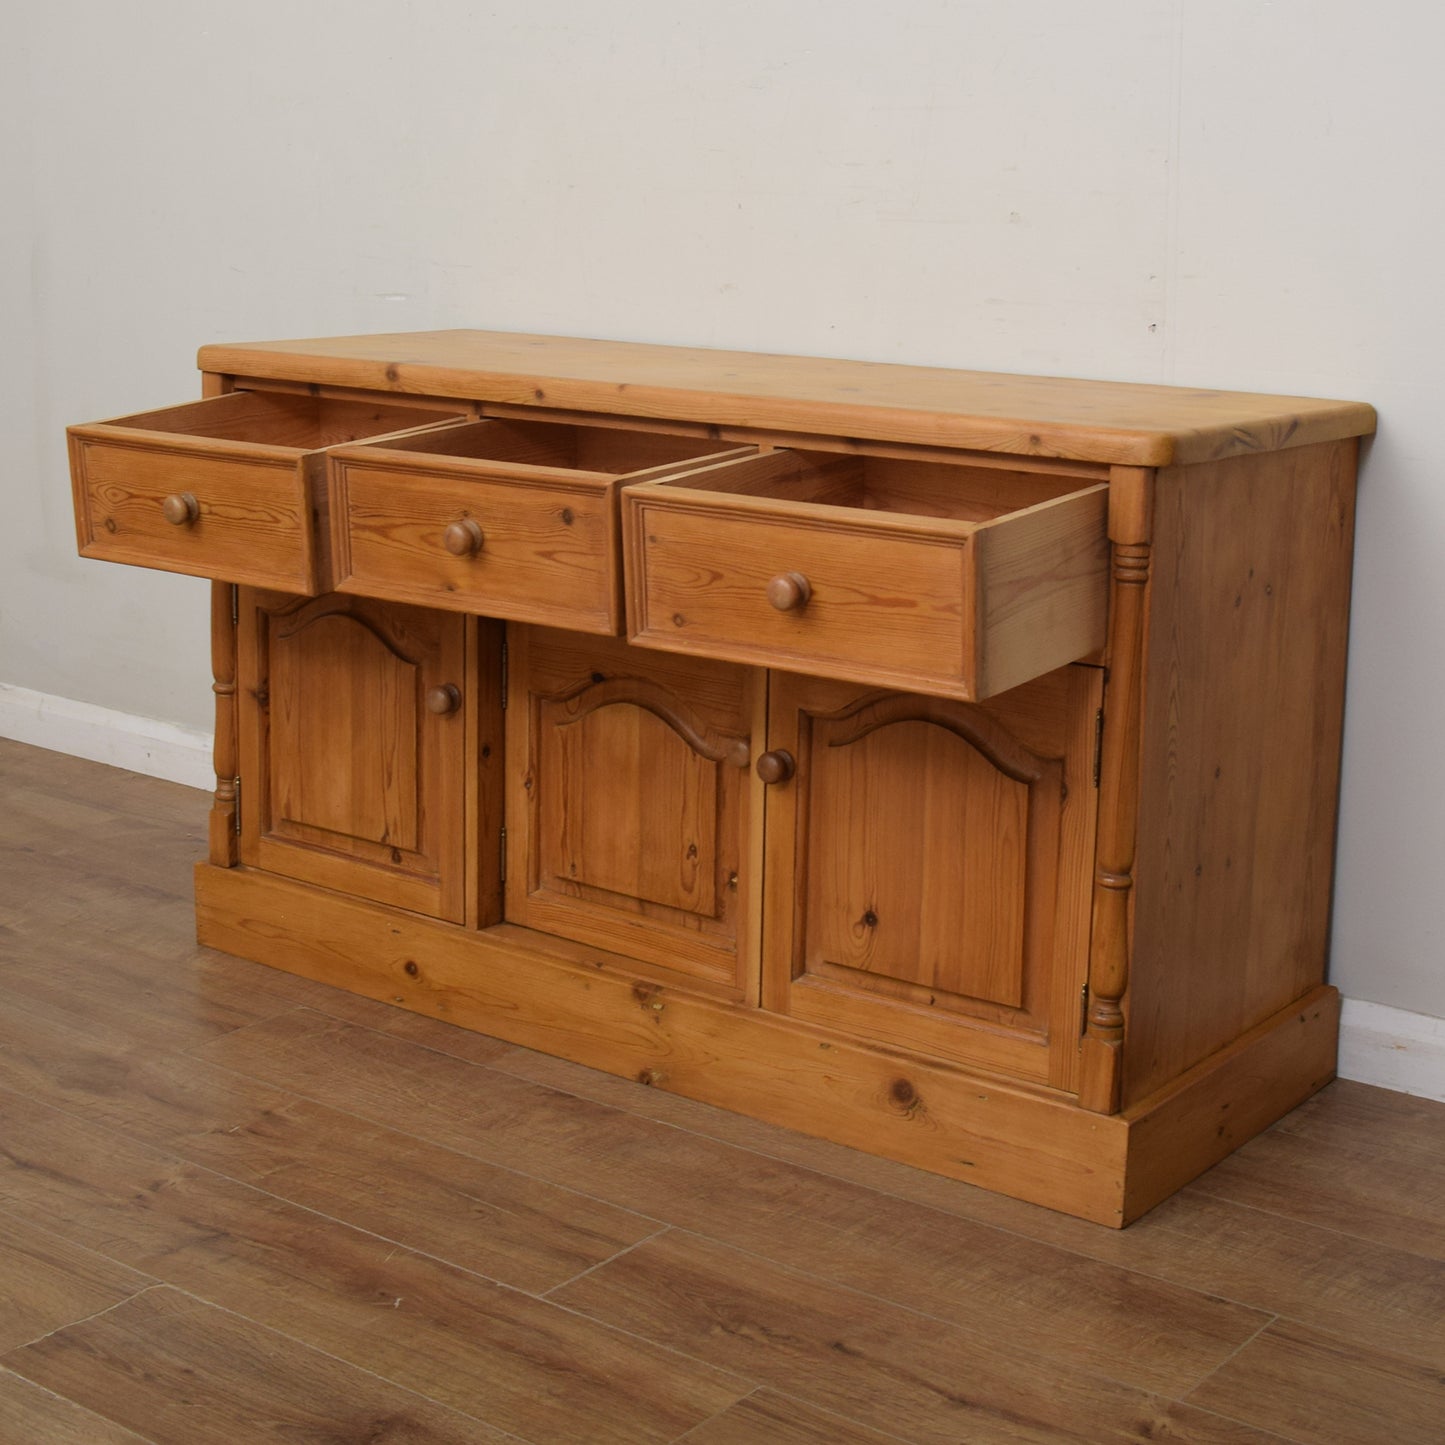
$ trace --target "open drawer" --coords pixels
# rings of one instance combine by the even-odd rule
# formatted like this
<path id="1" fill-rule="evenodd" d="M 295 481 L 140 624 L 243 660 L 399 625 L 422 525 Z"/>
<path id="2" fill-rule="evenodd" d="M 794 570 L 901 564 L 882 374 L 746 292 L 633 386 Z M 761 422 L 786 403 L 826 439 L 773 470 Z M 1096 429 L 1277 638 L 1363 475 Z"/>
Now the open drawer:
<path id="1" fill-rule="evenodd" d="M 406 438 L 337 449 L 328 458 L 333 555 L 337 590 L 614 636 L 622 630 L 621 563 L 616 494 L 619 481 L 656 479 L 711 457 L 753 455 L 753 449 L 724 449 L 712 440 L 609 427 L 488 418 Z"/>
<path id="2" fill-rule="evenodd" d="M 238 392 L 170 408 L 68 429 L 79 550 L 81 555 L 309 595 L 327 587 L 318 556 L 318 512 L 324 501 L 320 452 L 337 443 L 446 422 L 448 413 L 387 403 L 261 393 Z"/>
<path id="3" fill-rule="evenodd" d="M 629 637 L 638 644 L 966 699 L 990 697 L 1099 650 L 1105 641 L 1108 591 L 1107 484 L 1064 474 L 958 463 L 778 450 L 623 489 Z"/>

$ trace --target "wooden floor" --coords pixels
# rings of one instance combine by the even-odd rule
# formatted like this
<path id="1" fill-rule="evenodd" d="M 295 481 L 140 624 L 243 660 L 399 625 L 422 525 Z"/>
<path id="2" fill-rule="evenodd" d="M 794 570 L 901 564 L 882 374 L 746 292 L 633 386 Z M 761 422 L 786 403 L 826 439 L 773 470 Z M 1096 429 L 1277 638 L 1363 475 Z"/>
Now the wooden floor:
<path id="1" fill-rule="evenodd" d="M 714 1110 L 198 948 L 192 940 L 189 865 L 203 851 L 204 794 L 0 741 L 0 1440 L 7 1445 L 385 1445 L 687 1441 L 691 1445 L 880 1445 L 884 1442 L 1432 1442 L 1445 1440 L 1445 1106 L 1338 1083 L 1122 1235 Z"/>

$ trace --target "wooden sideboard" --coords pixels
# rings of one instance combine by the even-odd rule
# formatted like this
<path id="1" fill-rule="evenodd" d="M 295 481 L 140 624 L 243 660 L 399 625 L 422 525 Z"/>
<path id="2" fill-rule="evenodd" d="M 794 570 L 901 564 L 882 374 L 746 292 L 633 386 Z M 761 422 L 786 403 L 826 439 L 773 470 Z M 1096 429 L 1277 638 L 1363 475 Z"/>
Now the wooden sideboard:
<path id="1" fill-rule="evenodd" d="M 1339 997 L 1325 984 L 1358 441 L 1375 423 L 1364 404 L 463 331 L 203 347 L 203 400 L 69 432 L 81 554 L 211 578 L 217 787 L 196 901 L 202 943 L 548 1052 L 1117 1227 L 1139 1216 L 1333 1077 Z"/>

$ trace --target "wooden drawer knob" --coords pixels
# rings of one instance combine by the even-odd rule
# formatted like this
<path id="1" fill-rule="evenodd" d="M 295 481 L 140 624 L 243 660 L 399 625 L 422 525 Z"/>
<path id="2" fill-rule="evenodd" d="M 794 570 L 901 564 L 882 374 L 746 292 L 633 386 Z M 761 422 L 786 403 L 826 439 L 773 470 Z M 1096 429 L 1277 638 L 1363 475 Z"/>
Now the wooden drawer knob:
<path id="1" fill-rule="evenodd" d="M 448 683 L 431 688 L 426 692 L 424 701 L 428 711 L 439 716 L 446 716 L 456 711 L 460 704 L 461 696 L 459 689 L 455 685 Z"/>
<path id="2" fill-rule="evenodd" d="M 759 757 L 755 765 L 758 777 L 766 784 L 773 785 L 787 782 L 795 773 L 795 762 L 793 757 L 788 751 L 779 749 L 766 752 Z"/>
<path id="3" fill-rule="evenodd" d="M 798 610 L 806 606 L 811 596 L 811 586 L 805 574 L 794 571 L 774 576 L 767 585 L 767 598 L 770 604 L 779 611 Z"/>
<path id="4" fill-rule="evenodd" d="M 475 520 L 469 518 L 452 523 L 444 530 L 443 543 L 447 551 L 456 557 L 465 557 L 474 555 L 482 549 L 484 537 L 481 527 Z"/>
<path id="5" fill-rule="evenodd" d="M 189 492 L 168 495 L 161 503 L 162 512 L 167 521 L 178 526 L 190 525 L 199 518 L 200 510 L 197 498 Z"/>

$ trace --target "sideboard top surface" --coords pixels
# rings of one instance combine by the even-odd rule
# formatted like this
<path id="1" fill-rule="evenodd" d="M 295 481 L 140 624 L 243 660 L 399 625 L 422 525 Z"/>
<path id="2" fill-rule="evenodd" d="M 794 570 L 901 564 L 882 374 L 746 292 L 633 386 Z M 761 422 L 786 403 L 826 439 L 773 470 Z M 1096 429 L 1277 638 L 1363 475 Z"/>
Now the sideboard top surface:
<path id="1" fill-rule="evenodd" d="M 1103 382 L 473 330 L 452 330 L 203 346 L 199 354 L 200 369 L 243 377 L 711 424 L 1124 465 L 1166 467 L 1373 433 L 1376 413 L 1365 403 L 1117 382 Z"/>

